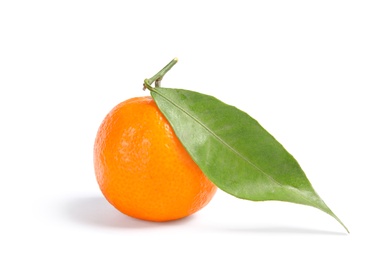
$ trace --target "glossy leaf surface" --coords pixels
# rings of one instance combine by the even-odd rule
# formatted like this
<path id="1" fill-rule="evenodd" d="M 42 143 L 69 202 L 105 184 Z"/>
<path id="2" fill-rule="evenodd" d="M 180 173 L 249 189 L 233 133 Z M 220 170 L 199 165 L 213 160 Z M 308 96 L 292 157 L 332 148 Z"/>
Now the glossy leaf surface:
<path id="1" fill-rule="evenodd" d="M 211 96 L 187 90 L 163 88 L 151 88 L 151 94 L 162 112 L 169 121 L 178 137 L 192 157 L 209 179 L 224 191 L 239 198 L 256 201 L 276 200 L 296 203 L 315 207 L 332 216 L 346 228 L 333 212 L 326 205 L 315 191 L 298 163 L 286 149 L 254 119 L 244 112 L 232 106 L 226 104 Z"/>

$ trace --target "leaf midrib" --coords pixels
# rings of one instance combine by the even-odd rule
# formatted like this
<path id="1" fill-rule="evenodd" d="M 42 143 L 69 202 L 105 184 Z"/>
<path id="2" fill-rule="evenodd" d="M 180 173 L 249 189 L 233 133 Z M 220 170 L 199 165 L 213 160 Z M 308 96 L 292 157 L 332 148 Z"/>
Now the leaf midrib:
<path id="1" fill-rule="evenodd" d="M 172 100 L 165 96 L 160 92 L 159 92 L 155 89 L 153 89 L 154 92 L 158 94 L 166 100 L 182 111 L 184 113 L 190 117 L 205 129 L 225 146 L 231 150 L 232 152 L 245 161 L 261 173 L 271 181 L 275 183 L 277 185 L 283 187 L 288 188 L 295 191 L 300 194 L 302 198 L 312 205 L 313 205 L 313 202 L 307 199 L 307 198 L 300 190 L 295 187 L 286 185 L 284 185 L 275 179 L 270 175 L 268 174 L 256 165 L 234 148 L 229 145 L 229 144 L 216 134 L 207 126 L 203 123 L 197 118 L 184 109 L 182 107 Z"/>

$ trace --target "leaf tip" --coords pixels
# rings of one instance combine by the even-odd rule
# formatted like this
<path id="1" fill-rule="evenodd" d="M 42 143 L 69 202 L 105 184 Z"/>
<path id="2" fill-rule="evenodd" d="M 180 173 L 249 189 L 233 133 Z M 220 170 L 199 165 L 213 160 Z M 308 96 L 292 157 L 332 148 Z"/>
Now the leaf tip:
<path id="1" fill-rule="evenodd" d="M 342 225 L 347 232 L 349 235 L 350 233 L 350 231 L 349 230 L 339 218 L 335 216 L 336 220 Z"/>
<path id="2" fill-rule="evenodd" d="M 337 214 L 335 214 L 328 208 L 329 209 L 324 211 L 331 216 L 339 222 L 344 228 L 347 232 L 349 235 L 350 233 L 350 232 L 348 228 L 346 226 L 336 215 Z"/>

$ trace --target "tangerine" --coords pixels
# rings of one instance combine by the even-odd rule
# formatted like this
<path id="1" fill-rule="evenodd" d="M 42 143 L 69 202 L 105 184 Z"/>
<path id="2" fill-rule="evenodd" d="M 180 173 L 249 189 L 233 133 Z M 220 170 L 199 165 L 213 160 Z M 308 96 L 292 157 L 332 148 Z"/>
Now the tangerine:
<path id="1" fill-rule="evenodd" d="M 196 212 L 209 203 L 216 191 L 216 187 L 203 173 L 190 156 L 175 134 L 172 128 L 151 97 L 138 97 L 124 101 L 112 109 L 103 121 L 97 133 L 94 148 L 94 164 L 97 182 L 105 198 L 116 208 L 123 213 L 135 218 L 152 221 L 168 221 L 183 218 Z"/>

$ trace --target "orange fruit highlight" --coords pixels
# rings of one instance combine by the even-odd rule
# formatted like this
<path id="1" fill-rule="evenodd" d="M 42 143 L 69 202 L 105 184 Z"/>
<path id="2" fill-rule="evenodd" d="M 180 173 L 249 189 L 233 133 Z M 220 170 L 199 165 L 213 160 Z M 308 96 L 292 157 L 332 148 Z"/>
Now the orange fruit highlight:
<path id="1" fill-rule="evenodd" d="M 94 164 L 97 181 L 103 194 L 112 205 L 124 214 L 140 219 L 154 221 L 168 221 L 183 218 L 196 212 L 209 203 L 216 191 L 216 186 L 208 180 L 197 165 L 192 159 L 175 134 L 168 121 L 160 111 L 151 97 L 137 97 L 125 101 L 117 105 L 104 119 L 97 133 L 94 149 Z"/>

